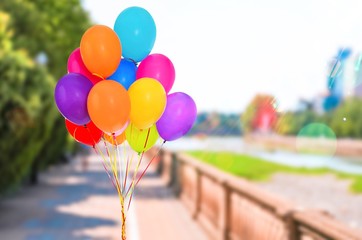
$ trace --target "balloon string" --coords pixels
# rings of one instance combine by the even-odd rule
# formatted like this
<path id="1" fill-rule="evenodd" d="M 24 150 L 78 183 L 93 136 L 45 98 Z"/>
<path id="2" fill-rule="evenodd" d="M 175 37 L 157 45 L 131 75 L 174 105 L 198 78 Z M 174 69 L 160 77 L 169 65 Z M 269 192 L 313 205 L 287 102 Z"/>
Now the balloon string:
<path id="1" fill-rule="evenodd" d="M 136 183 L 136 187 L 137 185 L 146 172 L 149 167 L 153 161 L 158 155 L 162 149 L 164 144 L 166 143 L 166 140 L 164 140 L 157 152 L 151 159 L 146 167 L 139 178 L 138 179 Z"/>
<path id="2" fill-rule="evenodd" d="M 128 155 L 128 162 L 130 160 L 129 166 L 131 166 L 132 166 L 134 158 L 134 153 L 136 152 L 132 151 L 132 154 L 130 158 Z M 132 184 L 132 180 L 131 183 L 127 191 L 126 195 L 126 197 L 128 193 Z M 134 177 L 134 173 L 132 178 L 133 180 Z M 130 167 L 128 169 L 128 171 L 130 171 Z M 134 172 L 135 174 L 135 169 Z"/>
<path id="3" fill-rule="evenodd" d="M 126 239 L 126 235 L 125 222 L 126 222 L 125 205 L 124 198 L 121 191 L 122 191 L 117 175 L 117 170 L 112 163 L 111 156 L 108 149 L 106 142 L 104 140 L 104 142 L 107 152 L 109 159 L 109 163 L 112 168 L 113 178 L 111 177 L 110 172 L 107 167 L 106 164 L 107 164 L 107 160 L 103 153 L 99 148 L 97 152 L 98 147 L 95 143 L 94 148 L 95 152 L 99 157 L 99 152 L 102 157 L 102 164 L 113 186 L 116 190 L 118 194 L 119 199 L 121 206 L 122 227 L 122 238 Z"/>
<path id="4" fill-rule="evenodd" d="M 100 153 L 100 156 L 101 154 L 103 160 L 102 163 L 103 167 L 104 167 L 107 174 L 112 183 L 112 184 L 117 191 L 119 197 L 122 205 L 124 202 L 121 195 L 120 190 L 119 183 L 113 172 L 113 180 L 112 177 L 110 175 L 109 171 L 105 164 L 106 163 L 107 163 L 106 159 L 102 151 L 99 150 L 101 149 L 96 150 L 98 149 L 94 148 L 97 154 Z M 96 147 L 98 147 L 97 144 Z"/>
<path id="5" fill-rule="evenodd" d="M 114 146 L 112 146 L 112 161 L 114 168 L 114 173 L 117 179 L 119 180 L 118 169 L 117 158 L 117 154 L 116 150 Z"/>
<path id="6" fill-rule="evenodd" d="M 130 200 L 131 198 L 132 200 L 132 195 L 135 187 L 135 183 L 137 176 L 139 168 L 139 166 L 140 166 L 144 155 L 144 151 L 142 151 L 141 157 L 140 157 L 134 173 L 133 175 L 133 179 L 129 189 L 128 190 L 126 195 L 128 195 L 129 192 L 131 196 Z M 147 145 L 150 133 L 150 127 L 147 132 L 146 138 L 143 149 L 145 149 Z M 131 189 L 131 193 L 130 191 Z"/>
<path id="7" fill-rule="evenodd" d="M 123 178 L 117 174 L 119 170 L 121 175 L 121 166 L 117 166 L 120 165 L 120 160 L 117 158 L 119 157 L 118 154 L 118 150 L 117 146 L 114 147 L 113 156 L 114 173 L 116 177 L 117 178 L 121 193 L 122 195 L 123 191 L 122 187 L 123 185 Z M 118 171 L 118 167 L 120 168 Z"/>
<path id="8" fill-rule="evenodd" d="M 141 175 L 138 179 L 133 188 L 134 189 L 142 178 L 153 161 L 159 154 L 163 147 L 166 142 L 166 140 L 164 140 L 157 152 L 151 159 L 146 167 L 143 171 Z M 130 207 L 131 202 L 133 197 L 134 190 L 132 191 L 131 192 L 130 200 L 128 204 L 128 208 L 127 209 L 131 208 Z"/>
<path id="9" fill-rule="evenodd" d="M 114 169 L 114 173 L 117 179 L 119 180 L 118 173 L 117 157 L 115 147 L 114 148 L 113 144 L 110 144 L 113 146 L 110 146 L 111 161 Z"/>
<path id="10" fill-rule="evenodd" d="M 130 197 L 129 203 L 128 204 L 127 211 L 129 210 L 131 202 L 132 202 L 133 194 L 135 187 L 135 178 L 134 178 L 130 187 L 128 190 L 127 195 L 128 196 Z M 139 164 L 137 167 L 138 169 Z M 133 175 L 136 176 L 136 174 Z M 143 155 L 142 156 L 143 158 Z"/>
<path id="11" fill-rule="evenodd" d="M 116 186 L 111 176 L 110 175 L 108 168 L 106 166 L 104 161 L 101 161 L 102 164 L 109 178 L 109 179 L 111 182 L 114 188 L 116 189 Z M 95 152 L 97 155 L 98 157 L 99 155 L 97 150 L 94 145 L 93 148 Z"/>
<path id="12" fill-rule="evenodd" d="M 140 162 L 137 163 L 139 164 L 136 164 L 136 167 L 133 172 L 133 175 L 131 183 L 127 191 L 126 196 L 128 196 L 128 194 L 131 188 L 134 183 L 134 179 L 135 180 L 138 169 L 138 167 L 140 163 Z M 130 130 L 130 135 L 131 139 L 133 139 L 135 138 L 135 141 L 137 144 L 139 139 L 139 134 L 135 135 L 137 136 L 135 137 L 134 136 L 133 132 L 134 134 L 133 127 L 134 129 L 133 123 L 131 123 Z M 133 161 L 134 152 L 132 150 L 133 154 L 132 152 L 131 164 Z M 139 159 L 142 159 L 142 157 L 138 159 L 141 160 Z"/>
<path id="13" fill-rule="evenodd" d="M 112 167 L 112 171 L 115 178 L 118 183 L 118 185 L 120 185 L 119 182 L 118 172 L 117 157 L 117 153 L 113 148 L 113 150 L 109 148 L 105 140 L 104 143 L 107 150 L 107 152 L 109 156 L 109 160 L 110 164 Z"/>
<path id="14" fill-rule="evenodd" d="M 149 127 L 146 138 L 144 145 L 144 150 L 146 148 L 148 141 L 150 133 L 150 129 Z"/>
<path id="15" fill-rule="evenodd" d="M 129 170 L 129 156 L 127 156 L 126 170 L 124 182 L 124 190 L 125 190 L 127 185 L 127 181 Z M 125 147 L 125 143 L 123 143 L 122 145 L 123 147 L 124 152 L 123 150 L 123 156 L 126 156 Z"/>
<path id="16" fill-rule="evenodd" d="M 113 156 L 107 146 L 106 141 L 104 141 L 105 146 L 108 157 L 108 161 L 111 167 L 113 175 L 114 175 L 115 178 L 116 176 L 114 173 L 115 168 L 113 160 Z"/>
<path id="17" fill-rule="evenodd" d="M 166 142 L 166 140 L 164 140 L 161 145 L 159 149 L 158 149 L 156 153 L 151 159 L 144 170 L 143 171 L 141 175 L 138 179 L 136 183 L 136 185 L 135 183 L 131 192 L 131 195 L 130 200 L 129 200 L 127 209 L 129 209 L 131 205 L 132 200 L 134 191 L 134 189 L 145 174 L 147 170 L 153 161 L 159 154 L 161 151 L 163 146 Z"/>
<path id="18" fill-rule="evenodd" d="M 122 157 L 119 151 L 118 142 L 114 133 L 112 134 L 113 138 L 113 139 L 116 145 L 115 146 L 117 153 L 116 151 L 115 158 L 115 165 L 117 165 L 117 161 L 118 161 L 119 169 L 119 176 L 121 180 L 121 186 L 122 186 L 121 190 L 122 194 L 124 190 L 124 182 L 123 175 L 124 171 L 123 167 L 124 167 L 122 163 Z"/>
<path id="19" fill-rule="evenodd" d="M 134 172 L 132 181 L 130 186 L 127 191 L 126 196 L 128 196 L 128 193 L 129 195 L 131 189 L 132 189 L 131 193 L 133 191 L 136 177 L 138 170 L 139 167 L 142 161 L 143 155 L 144 157 L 144 153 L 143 151 L 141 155 L 137 155 L 140 156 L 135 170 Z"/>
<path id="20" fill-rule="evenodd" d="M 124 210 L 124 198 L 121 192 L 121 188 L 119 184 L 119 182 L 120 181 L 116 180 L 116 184 L 117 186 L 116 188 L 118 195 L 121 206 L 121 210 L 122 224 L 122 235 L 126 234 L 125 233 L 125 224 L 126 218 Z"/>
<path id="21" fill-rule="evenodd" d="M 133 193 L 131 193 L 129 202 L 128 203 L 127 212 L 129 210 L 133 197 Z"/>
<path id="22" fill-rule="evenodd" d="M 126 168 L 125 177 L 124 181 L 124 185 L 123 188 L 126 189 L 127 177 L 128 177 L 129 165 L 129 159 L 127 159 Z"/>
<path id="23" fill-rule="evenodd" d="M 106 152 L 108 156 L 109 157 L 110 157 L 110 153 L 108 148 L 107 145 L 106 140 L 103 140 L 106 151 Z"/>
<path id="24" fill-rule="evenodd" d="M 122 200 L 123 198 L 120 185 L 119 180 L 117 174 L 117 170 L 113 163 L 112 164 L 112 172 L 115 179 L 117 192 L 120 200 L 121 202 L 122 205 Z"/>
<path id="25" fill-rule="evenodd" d="M 97 149 L 96 148 L 96 153 L 100 154 L 104 163 L 107 164 L 110 169 L 111 167 L 111 165 L 108 165 L 108 163 L 106 158 L 103 153 L 99 148 L 97 145 L 95 145 Z"/>
<path id="26" fill-rule="evenodd" d="M 138 163 L 134 176 L 138 177 L 137 176 L 139 168 L 139 166 L 140 166 L 143 159 L 143 158 L 145 151 L 143 150 L 142 153 L 142 155 Z M 144 144 L 144 148 L 143 149 L 147 148 L 146 147 L 149 139 L 150 131 L 150 127 L 147 132 L 146 139 Z M 133 189 L 135 186 L 134 181 L 135 183 L 135 179 L 134 177 L 132 184 L 133 184 Z M 131 196 L 133 192 L 132 190 L 131 194 Z"/>
<path id="27" fill-rule="evenodd" d="M 109 164 L 112 171 L 113 177 L 115 180 L 117 187 L 117 192 L 119 187 L 120 186 L 118 177 L 117 173 L 118 169 L 117 171 L 117 165 L 114 164 L 114 161 L 112 156 L 114 155 L 112 154 L 111 154 L 106 142 L 105 140 L 104 142 L 104 146 L 105 144 L 106 151 L 108 155 Z"/>
<path id="28" fill-rule="evenodd" d="M 118 178 L 117 177 L 117 169 L 114 169 L 113 174 L 116 178 L 116 183 L 117 187 L 116 187 L 119 199 L 121 205 L 121 209 L 122 227 L 122 238 L 125 238 L 125 231 L 126 231 L 125 227 L 126 217 L 124 209 L 125 201 L 124 203 L 124 198 L 122 193 L 122 189 Z"/>
<path id="29" fill-rule="evenodd" d="M 104 155 L 102 150 L 100 149 L 99 144 L 94 145 L 96 146 L 98 154 L 101 156 L 103 161 L 107 167 L 107 169 L 111 169 L 111 166 L 108 161 L 105 155 Z"/>
<path id="30" fill-rule="evenodd" d="M 121 208 L 122 224 L 122 240 L 126 240 L 126 218 L 124 206 L 125 204 L 124 205 L 124 200 L 123 198 L 120 200 L 121 204 Z"/>

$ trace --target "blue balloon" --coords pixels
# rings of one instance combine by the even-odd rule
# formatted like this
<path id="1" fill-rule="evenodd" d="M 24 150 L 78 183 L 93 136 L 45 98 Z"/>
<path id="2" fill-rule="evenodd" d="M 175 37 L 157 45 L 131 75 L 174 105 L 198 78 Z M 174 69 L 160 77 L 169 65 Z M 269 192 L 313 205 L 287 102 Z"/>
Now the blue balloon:
<path id="1" fill-rule="evenodd" d="M 136 79 L 136 74 L 137 68 L 135 63 L 131 61 L 124 59 L 122 59 L 117 69 L 108 79 L 118 81 L 116 82 L 120 83 L 127 91 L 128 89 Z"/>
<path id="2" fill-rule="evenodd" d="M 114 30 L 117 34 L 121 42 L 122 48 L 122 53 L 123 57 L 131 59 L 136 62 L 140 62 L 147 56 L 148 56 L 152 49 L 153 48 L 156 36 L 156 28 L 155 23 L 152 17 L 148 11 L 140 7 L 130 7 L 122 11 L 117 18 L 114 26 Z"/>

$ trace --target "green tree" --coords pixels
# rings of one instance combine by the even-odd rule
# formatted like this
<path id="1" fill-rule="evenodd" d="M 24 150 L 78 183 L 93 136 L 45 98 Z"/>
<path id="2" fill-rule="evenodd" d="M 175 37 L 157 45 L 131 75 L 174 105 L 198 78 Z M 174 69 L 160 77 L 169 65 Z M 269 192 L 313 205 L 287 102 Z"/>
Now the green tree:
<path id="1" fill-rule="evenodd" d="M 9 16 L 0 12 L 0 71 L 1 75 L 0 88 L 0 130 L 1 134 L 0 149 L 1 154 L 0 167 L 0 192 L 10 188 L 18 184 L 29 172 L 33 163 L 51 135 L 51 131 L 56 117 L 56 112 L 52 105 L 52 91 L 54 87 L 54 79 L 48 74 L 44 68 L 35 64 L 24 51 L 18 50 L 14 50 L 11 41 L 11 32 L 8 27 Z"/>
<path id="2" fill-rule="evenodd" d="M 296 129 L 299 127 L 296 127 L 296 125 L 294 113 L 290 111 L 285 113 L 280 116 L 279 117 L 275 128 L 277 133 L 283 135 L 287 135 L 296 134 Z"/>
<path id="3" fill-rule="evenodd" d="M 289 111 L 281 115 L 280 116 L 276 125 L 276 132 L 283 135 L 297 135 L 302 128 L 307 125 L 314 122 L 322 122 L 322 117 L 317 115 L 314 111 L 308 109 L 304 111 L 294 112 Z"/>
<path id="4" fill-rule="evenodd" d="M 362 107 L 361 109 L 362 103 L 362 99 L 356 98 L 348 98 L 335 110 L 329 118 L 329 125 L 334 131 L 337 137 L 343 137 L 362 138 Z"/>
<path id="5" fill-rule="evenodd" d="M 0 0 L 0 9 L 10 14 L 12 20 L 9 27 L 14 30 L 14 36 L 13 40 L 15 49 L 25 49 L 33 59 L 40 54 L 45 54 L 47 61 L 47 67 L 50 73 L 57 79 L 66 73 L 67 58 L 72 51 L 79 46 L 80 40 L 83 33 L 90 25 L 90 21 L 87 12 L 81 7 L 80 0 L 55 1 L 43 0 Z"/>
<path id="6" fill-rule="evenodd" d="M 335 110 L 327 112 L 322 115 L 317 114 L 313 111 L 309 109 L 299 112 L 288 112 L 283 114 L 279 119 L 277 125 L 277 132 L 284 135 L 297 135 L 302 128 L 308 124 L 313 123 L 322 123 L 328 126 L 333 130 L 337 137 L 342 138 L 342 137 L 361 138 L 362 136 L 362 118 L 360 117 L 362 114 L 362 99 L 354 97 L 346 99 L 340 106 L 338 106 Z"/>
<path id="7" fill-rule="evenodd" d="M 36 173 L 38 169 L 58 159 L 68 146 L 66 130 L 64 126 L 64 120 L 56 109 L 53 98 L 54 87 L 57 79 L 66 73 L 67 59 L 72 50 L 79 46 L 80 39 L 85 30 L 91 25 L 87 14 L 81 7 L 79 0 L 59 1 L 35 0 L 0 0 L 1 15 L 0 20 L 0 128 L 1 135 L 0 146 L 1 155 L 0 162 L 0 192 L 18 184 L 32 172 Z M 46 58 L 45 64 L 38 64 L 35 60 L 41 54 Z"/>

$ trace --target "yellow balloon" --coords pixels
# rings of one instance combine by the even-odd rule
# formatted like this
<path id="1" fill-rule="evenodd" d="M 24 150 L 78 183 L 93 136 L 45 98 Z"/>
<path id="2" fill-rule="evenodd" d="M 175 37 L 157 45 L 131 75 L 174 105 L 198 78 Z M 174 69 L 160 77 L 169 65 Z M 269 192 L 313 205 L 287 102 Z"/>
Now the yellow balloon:
<path id="1" fill-rule="evenodd" d="M 165 109 L 167 99 L 165 90 L 161 83 L 154 79 L 150 78 L 142 78 L 135 81 L 130 87 L 128 91 L 130 97 L 131 103 L 131 108 L 130 119 L 133 124 L 139 129 L 146 129 L 151 127 L 162 115 Z"/>
<path id="2" fill-rule="evenodd" d="M 149 150 L 157 141 L 159 137 L 159 135 L 155 124 L 150 127 L 151 128 L 141 130 L 137 128 L 131 123 L 127 128 L 125 132 L 127 141 L 133 150 L 139 153 Z"/>

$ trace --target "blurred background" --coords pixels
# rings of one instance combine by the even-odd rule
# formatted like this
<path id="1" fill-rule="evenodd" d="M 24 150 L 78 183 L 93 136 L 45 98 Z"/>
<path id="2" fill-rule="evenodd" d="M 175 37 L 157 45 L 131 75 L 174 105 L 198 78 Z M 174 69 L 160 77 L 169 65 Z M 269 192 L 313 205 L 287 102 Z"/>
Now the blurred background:
<path id="1" fill-rule="evenodd" d="M 135 5 L 147 9 L 156 21 L 157 35 L 153 53 L 167 54 L 176 68 L 176 80 L 171 92 L 184 91 L 193 96 L 198 108 L 198 116 L 194 126 L 185 138 L 164 144 L 163 149 L 174 153 L 185 152 L 197 161 L 251 182 L 257 188 L 286 200 L 302 209 L 317 209 L 329 214 L 344 226 L 358 231 L 362 230 L 362 24 L 359 18 L 362 7 L 362 2 L 355 0 L 338 1 L 332 0 L 292 2 L 284 0 L 171 1 L 159 0 L 150 1 L 80 0 L 56 1 L 34 0 L 1 0 L 0 5 L 0 210 L 0 239 L 120 239 L 119 201 L 99 162 L 99 158 L 92 149 L 77 143 L 69 136 L 64 125 L 64 119 L 56 108 L 53 94 L 56 82 L 66 73 L 68 56 L 79 44 L 84 31 L 94 24 L 103 24 L 112 27 L 119 13 L 126 8 Z M 160 239 L 160 231 L 166 239 L 206 239 L 205 233 L 181 202 L 159 178 L 156 173 L 163 159 L 152 164 L 148 175 L 143 179 L 129 213 L 128 223 L 129 239 Z"/>

